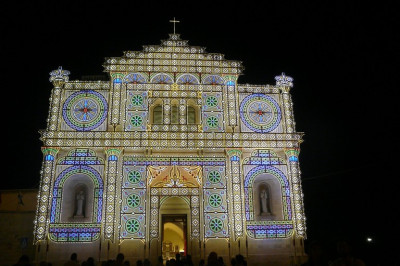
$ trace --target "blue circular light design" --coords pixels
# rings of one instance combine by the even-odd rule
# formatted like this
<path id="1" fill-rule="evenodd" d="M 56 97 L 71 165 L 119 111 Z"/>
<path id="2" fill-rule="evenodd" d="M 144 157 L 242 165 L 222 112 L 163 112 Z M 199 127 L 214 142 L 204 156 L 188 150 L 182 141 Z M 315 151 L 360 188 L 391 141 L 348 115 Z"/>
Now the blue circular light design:
<path id="1" fill-rule="evenodd" d="M 281 118 L 281 111 L 279 106 L 277 102 L 271 97 L 267 95 L 263 94 L 253 94 L 248 96 L 241 102 L 239 111 L 242 122 L 250 129 L 256 132 L 263 133 L 271 132 L 273 130 L 279 125 Z"/>
<path id="2" fill-rule="evenodd" d="M 95 129 L 101 125 L 107 117 L 107 113 L 108 107 L 107 102 L 103 95 L 95 91 L 91 90 L 83 90 L 74 93 L 68 97 L 63 106 L 62 114 L 65 122 L 69 126 L 74 129 L 78 131 L 89 131 Z"/>

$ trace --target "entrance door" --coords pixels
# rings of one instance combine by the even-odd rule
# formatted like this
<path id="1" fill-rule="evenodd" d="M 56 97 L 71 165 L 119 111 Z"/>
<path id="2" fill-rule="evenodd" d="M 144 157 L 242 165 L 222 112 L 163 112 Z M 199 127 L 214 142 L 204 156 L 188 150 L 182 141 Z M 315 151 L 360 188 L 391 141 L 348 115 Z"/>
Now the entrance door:
<path id="1" fill-rule="evenodd" d="M 175 254 L 179 253 L 183 256 L 185 256 L 187 251 L 187 214 L 162 214 L 162 251 L 163 259 L 167 260 L 175 258 Z"/>

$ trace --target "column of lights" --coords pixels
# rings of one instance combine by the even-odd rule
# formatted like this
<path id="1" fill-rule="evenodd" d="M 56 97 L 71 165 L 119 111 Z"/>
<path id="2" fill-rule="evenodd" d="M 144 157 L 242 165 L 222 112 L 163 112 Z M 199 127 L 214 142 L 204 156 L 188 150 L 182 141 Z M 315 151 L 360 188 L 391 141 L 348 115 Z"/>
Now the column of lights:
<path id="1" fill-rule="evenodd" d="M 163 105 L 163 121 L 165 125 L 169 125 L 170 123 L 170 114 L 171 110 L 169 109 L 171 109 L 170 100 L 171 99 L 168 98 L 164 99 L 164 101 L 162 107 Z"/>
<path id="2" fill-rule="evenodd" d="M 60 113 L 60 107 L 61 89 L 66 82 L 68 82 L 70 72 L 66 70 L 63 70 L 61 66 L 56 70 L 52 70 L 54 71 L 50 72 L 50 76 L 49 81 L 53 83 L 54 88 L 52 90 L 52 94 L 49 100 L 50 102 L 49 114 L 48 121 L 48 130 L 53 131 L 57 130 L 59 113 Z"/>
<path id="3" fill-rule="evenodd" d="M 236 111 L 237 107 L 237 99 L 236 95 L 238 95 L 237 90 L 235 85 L 226 85 L 227 95 L 227 99 L 226 101 L 228 106 L 226 107 L 229 107 L 224 109 L 228 111 L 228 116 L 229 126 L 234 127 L 236 127 L 238 123 L 237 124 L 238 118 L 238 112 Z"/>
<path id="4" fill-rule="evenodd" d="M 299 165 L 299 161 L 298 157 L 299 153 L 298 147 L 293 149 L 287 149 L 286 152 L 288 164 L 288 172 L 292 182 L 293 205 L 293 209 L 294 213 L 293 217 L 296 227 L 296 232 L 298 236 L 305 237 L 306 235 L 305 217 L 304 213 L 303 196 L 301 182 L 301 173 Z"/>
<path id="5" fill-rule="evenodd" d="M 120 149 L 113 148 L 111 149 L 106 149 L 107 164 L 106 169 L 106 179 L 107 185 L 105 199 L 106 199 L 105 210 L 105 218 L 104 227 L 105 233 L 104 237 L 109 240 L 114 241 L 114 226 L 116 221 L 115 218 L 116 207 L 115 203 L 117 199 L 116 188 L 118 176 L 118 167 L 119 157 L 121 153 Z"/>
<path id="6" fill-rule="evenodd" d="M 158 233 L 159 228 L 158 225 L 159 205 L 159 190 L 156 188 L 149 188 L 150 196 L 150 238 L 149 236 L 150 241 L 155 238 L 158 238 L 159 234 Z"/>
<path id="7" fill-rule="evenodd" d="M 241 160 L 242 152 L 239 150 L 230 150 L 227 152 L 228 156 L 228 173 L 231 178 L 232 194 L 231 198 L 232 204 L 232 219 L 231 217 L 234 232 L 235 240 L 243 235 L 243 206 L 242 181 Z"/>
<path id="8" fill-rule="evenodd" d="M 34 231 L 35 235 L 35 241 L 44 240 L 48 231 L 48 216 L 50 213 L 51 186 L 51 181 L 54 173 L 55 167 L 55 159 L 57 154 L 59 150 L 58 148 L 54 148 L 42 147 L 43 158 L 41 174 L 41 182 L 38 193 L 38 201 L 36 213 L 35 227 Z"/>
<path id="9" fill-rule="evenodd" d="M 179 101 L 179 112 L 180 118 L 179 116 L 179 121 L 181 125 L 187 125 L 187 110 L 186 105 L 187 107 L 187 101 L 183 98 L 182 97 Z"/>
<path id="10" fill-rule="evenodd" d="M 111 76 L 112 88 L 111 86 L 110 98 L 112 102 L 111 106 L 110 107 L 110 118 L 111 124 L 116 125 L 120 124 L 120 120 L 121 110 L 120 111 L 121 103 L 121 92 L 123 85 L 123 81 L 124 75 L 120 73 L 112 73 Z"/>
<path id="11" fill-rule="evenodd" d="M 300 172 L 298 160 L 299 149 L 295 148 L 293 149 L 288 149 L 286 152 L 287 156 L 287 160 L 289 163 L 289 169 L 288 167 L 289 174 L 292 180 L 293 206 L 294 216 L 293 214 L 294 221 L 296 225 L 296 231 L 298 235 L 304 237 L 305 235 L 305 221 L 302 189 L 301 187 Z M 277 87 L 279 85 L 283 95 L 283 100 L 284 110 L 286 121 L 286 129 L 288 133 L 295 133 L 295 126 L 293 112 L 293 105 L 290 94 L 290 90 L 293 86 L 293 78 L 289 77 L 282 73 L 281 76 L 275 77 Z"/>
<path id="12" fill-rule="evenodd" d="M 192 231 L 191 238 L 194 239 L 199 239 L 200 233 L 200 203 L 199 194 L 200 188 L 198 188 L 196 194 L 192 192 L 197 190 L 195 189 L 191 189 L 189 194 L 193 194 L 190 197 L 190 205 L 191 215 L 192 225 L 191 223 Z"/>

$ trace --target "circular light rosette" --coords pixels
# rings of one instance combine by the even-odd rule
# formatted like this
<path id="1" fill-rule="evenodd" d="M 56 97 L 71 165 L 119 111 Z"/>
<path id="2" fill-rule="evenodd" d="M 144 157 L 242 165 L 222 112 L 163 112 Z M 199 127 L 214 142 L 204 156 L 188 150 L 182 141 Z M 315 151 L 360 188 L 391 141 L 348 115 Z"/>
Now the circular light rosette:
<path id="1" fill-rule="evenodd" d="M 79 91 L 74 93 L 68 97 L 63 106 L 62 114 L 64 119 L 68 126 L 78 131 L 89 131 L 97 128 L 103 123 L 107 116 L 107 102 L 103 95 L 95 91 L 89 90 Z"/>
<path id="2" fill-rule="evenodd" d="M 267 95 L 263 94 L 253 94 L 248 96 L 241 102 L 240 107 L 240 115 L 243 122 L 248 128 L 256 132 L 263 133 L 271 132 L 273 130 L 279 125 L 281 118 L 281 111 L 279 106 L 277 102 L 271 97 Z"/>
<path id="3" fill-rule="evenodd" d="M 136 219 L 132 218 L 132 219 L 127 220 L 125 224 L 125 228 L 127 232 L 132 234 L 138 232 L 140 228 L 140 222 Z"/>

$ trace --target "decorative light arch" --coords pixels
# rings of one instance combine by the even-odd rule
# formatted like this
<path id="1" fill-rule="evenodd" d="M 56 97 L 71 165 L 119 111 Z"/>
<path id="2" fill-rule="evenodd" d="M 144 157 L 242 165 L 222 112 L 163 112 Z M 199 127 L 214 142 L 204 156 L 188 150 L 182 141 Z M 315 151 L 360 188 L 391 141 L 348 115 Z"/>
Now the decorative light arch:
<path id="1" fill-rule="evenodd" d="M 168 84 L 172 84 L 173 82 L 173 80 L 171 76 L 165 73 L 159 73 L 157 74 L 151 78 L 151 83 L 155 83 Z"/>
<path id="2" fill-rule="evenodd" d="M 254 216 L 253 197 L 251 191 L 253 191 L 253 184 L 254 180 L 258 175 L 266 173 L 275 176 L 281 184 L 282 193 L 282 197 L 283 213 L 284 220 L 291 220 L 292 218 L 291 202 L 290 195 L 290 190 L 289 183 L 287 178 L 282 171 L 275 167 L 266 165 L 263 165 L 252 168 L 246 176 L 244 184 L 245 196 L 245 213 L 247 221 L 254 221 Z"/>
<path id="3" fill-rule="evenodd" d="M 122 83 L 123 79 L 123 74 L 121 73 L 112 73 L 111 75 L 111 79 L 113 84 L 118 84 Z"/>
<path id="4" fill-rule="evenodd" d="M 102 201 L 103 193 L 103 182 L 99 173 L 93 168 L 88 166 L 82 165 L 76 165 L 68 168 L 61 172 L 57 178 L 54 184 L 52 206 L 51 205 L 50 223 L 59 223 L 60 221 L 62 196 L 63 186 L 66 180 L 70 177 L 77 174 L 82 174 L 88 176 L 93 181 L 94 187 L 94 212 L 92 218 L 92 223 L 100 223 L 102 218 L 102 211 L 103 199 Z"/>
<path id="5" fill-rule="evenodd" d="M 147 81 L 145 77 L 142 74 L 138 73 L 131 73 L 124 77 L 124 82 L 129 83 L 146 83 Z"/>
<path id="6" fill-rule="evenodd" d="M 186 85 L 193 84 L 199 84 L 199 79 L 193 75 L 191 74 L 181 74 L 177 79 L 176 83 L 179 84 L 188 84 Z"/>
<path id="7" fill-rule="evenodd" d="M 282 171 L 275 167 L 267 165 L 260 165 L 250 170 L 245 179 L 244 187 L 245 193 L 245 204 L 246 226 L 246 231 L 248 236 L 255 239 L 265 239 L 288 238 L 294 234 L 293 227 L 291 204 L 289 183 Z M 281 184 L 282 194 L 283 215 L 284 220 L 274 221 L 254 221 L 253 192 L 252 194 L 254 179 L 261 174 L 269 174 L 275 176 Z"/>
<path id="8" fill-rule="evenodd" d="M 207 75 L 203 80 L 203 84 L 210 85 L 224 85 L 225 81 L 221 76 L 217 75 Z"/>

